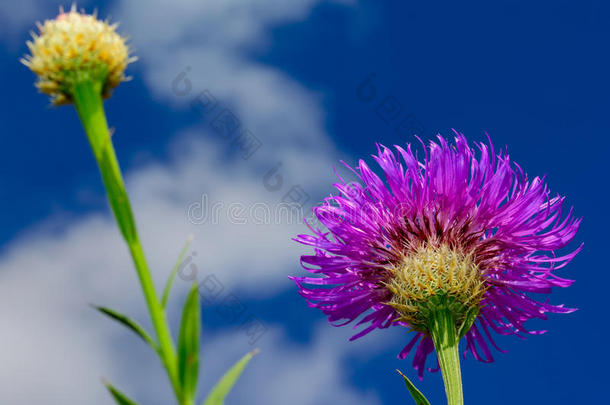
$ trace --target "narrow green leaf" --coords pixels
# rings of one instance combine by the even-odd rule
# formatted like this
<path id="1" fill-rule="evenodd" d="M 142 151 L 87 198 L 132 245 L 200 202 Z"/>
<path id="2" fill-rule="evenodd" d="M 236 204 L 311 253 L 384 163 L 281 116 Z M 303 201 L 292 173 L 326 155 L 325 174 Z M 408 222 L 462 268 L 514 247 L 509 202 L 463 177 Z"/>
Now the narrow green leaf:
<path id="1" fill-rule="evenodd" d="M 416 404 L 417 405 L 430 405 L 429 401 L 428 401 L 425 397 L 414 385 L 400 370 L 396 370 L 404 379 L 406 386 L 414 400 Z"/>
<path id="2" fill-rule="evenodd" d="M 193 239 L 193 235 L 189 235 L 189 236 L 178 257 L 178 258 L 173 267 L 164 289 L 161 302 L 162 307 L 165 308 L 168 300 L 172 284 L 183 260 Z"/>
<path id="3" fill-rule="evenodd" d="M 118 404 L 121 405 L 137 405 L 137 403 L 129 398 L 108 382 L 107 381 L 103 381 L 104 384 Z"/>
<path id="4" fill-rule="evenodd" d="M 194 399 L 196 390 L 199 365 L 200 316 L 199 291 L 194 283 L 187 298 L 183 311 L 178 342 L 178 370 L 179 380 L 182 387 L 182 392 L 183 400 Z"/>
<path id="5" fill-rule="evenodd" d="M 106 315 L 122 324 L 134 332 L 147 343 L 155 350 L 158 351 L 158 346 L 152 338 L 144 329 L 144 328 L 128 317 L 111 309 L 104 307 L 91 305 L 96 309 Z"/>
<path id="6" fill-rule="evenodd" d="M 246 366 L 252 358 L 252 357 L 258 353 L 258 348 L 243 357 L 224 374 L 214 387 L 206 399 L 203 405 L 224 405 L 224 400 L 234 385 Z"/>

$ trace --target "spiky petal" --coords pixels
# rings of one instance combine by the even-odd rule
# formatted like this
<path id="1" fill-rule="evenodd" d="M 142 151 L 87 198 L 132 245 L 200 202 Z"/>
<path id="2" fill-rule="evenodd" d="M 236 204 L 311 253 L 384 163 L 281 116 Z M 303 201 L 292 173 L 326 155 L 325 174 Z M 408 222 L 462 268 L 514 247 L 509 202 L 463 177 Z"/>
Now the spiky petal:
<path id="1" fill-rule="evenodd" d="M 321 309 L 333 324 L 342 325 L 358 320 L 356 326 L 367 325 L 351 339 L 358 338 L 374 330 L 399 325 L 410 327 L 415 334 L 398 356 L 403 359 L 416 347 L 413 363 L 422 378 L 427 356 L 435 350 L 429 334 L 412 324 L 394 304 L 404 301 L 391 286 L 396 274 L 395 269 L 423 248 L 441 247 L 469 258 L 479 273 L 482 287 L 474 289 L 483 295 L 477 299 L 478 311 L 475 322 L 465 334 L 466 347 L 478 361 L 493 362 L 490 345 L 496 347 L 491 332 L 507 335 L 539 334 L 543 331 L 530 331 L 523 325 L 531 318 L 546 319 L 546 312 L 567 313 L 573 310 L 535 299 L 531 294 L 550 294 L 552 287 L 568 287 L 573 281 L 556 276 L 556 271 L 570 262 L 582 247 L 563 255 L 555 254 L 574 238 L 580 223 L 570 211 L 562 217 L 564 197 L 552 196 L 542 177 L 529 180 L 518 165 L 511 162 L 507 153 L 495 154 L 491 143 L 478 145 L 478 152 L 469 146 L 465 137 L 456 132 L 453 146 L 442 137 L 425 147 L 425 158 L 420 162 L 409 144 L 406 149 L 396 145 L 394 151 L 380 145 L 375 160 L 385 176 L 383 181 L 361 160 L 355 172 L 361 181 L 348 184 L 342 180 L 334 185 L 340 194 L 328 197 L 314 212 L 323 229 L 310 227 L 312 234 L 299 235 L 295 240 L 315 248 L 315 254 L 301 256 L 301 264 L 315 277 L 294 277 L 301 295 L 314 307 Z"/>

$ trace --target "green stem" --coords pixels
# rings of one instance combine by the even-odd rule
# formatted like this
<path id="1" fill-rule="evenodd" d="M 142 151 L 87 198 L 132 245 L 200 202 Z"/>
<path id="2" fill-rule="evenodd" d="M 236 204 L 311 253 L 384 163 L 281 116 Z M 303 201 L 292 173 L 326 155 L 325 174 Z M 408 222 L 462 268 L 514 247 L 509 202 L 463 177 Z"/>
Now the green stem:
<path id="1" fill-rule="evenodd" d="M 448 405 L 463 405 L 463 399 L 459 353 L 459 338 L 453 314 L 449 309 L 440 307 L 432 312 L 430 318 L 430 331 L 435 347 L 444 382 Z"/>
<path id="2" fill-rule="evenodd" d="M 132 211 L 118 162 L 109 133 L 101 95 L 101 83 L 85 79 L 75 84 L 72 92 L 76 108 L 86 132 L 101 173 L 104 185 L 106 189 L 111 207 L 122 234 L 128 245 L 148 308 L 157 337 L 159 346 L 159 352 L 173 387 L 176 396 L 180 401 L 181 395 L 177 372 L 177 359 L 167 319 L 156 292 L 155 288 L 138 235 Z"/>

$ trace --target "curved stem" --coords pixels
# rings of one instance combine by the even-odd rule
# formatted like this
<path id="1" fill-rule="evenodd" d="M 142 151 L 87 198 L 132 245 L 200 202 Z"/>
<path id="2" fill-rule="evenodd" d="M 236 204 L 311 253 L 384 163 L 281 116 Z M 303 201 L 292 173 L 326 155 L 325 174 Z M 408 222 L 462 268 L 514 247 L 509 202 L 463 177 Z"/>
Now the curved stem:
<path id="1" fill-rule="evenodd" d="M 84 127 L 100 170 L 110 204 L 120 230 L 128 246 L 141 286 L 158 340 L 160 357 L 167 372 L 177 398 L 181 399 L 180 388 L 177 373 L 177 360 L 173 342 L 165 313 L 158 298 L 155 288 L 138 235 L 133 214 L 113 145 L 109 133 L 101 96 L 101 83 L 85 79 L 75 84 L 72 93 L 77 111 Z"/>
<path id="2" fill-rule="evenodd" d="M 430 331 L 435 347 L 444 382 L 448 405 L 463 405 L 463 397 L 459 353 L 459 338 L 452 313 L 448 309 L 440 308 L 433 311 L 430 318 Z"/>

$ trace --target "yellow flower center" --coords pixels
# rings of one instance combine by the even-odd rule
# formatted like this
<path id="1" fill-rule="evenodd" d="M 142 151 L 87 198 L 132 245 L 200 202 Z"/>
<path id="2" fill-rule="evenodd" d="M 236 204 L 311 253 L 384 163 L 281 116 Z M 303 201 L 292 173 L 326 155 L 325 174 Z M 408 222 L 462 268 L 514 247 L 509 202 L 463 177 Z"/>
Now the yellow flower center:
<path id="1" fill-rule="evenodd" d="M 471 255 L 465 254 L 453 248 L 443 245 L 438 246 L 432 244 L 422 246 L 404 256 L 402 260 L 390 269 L 392 276 L 385 286 L 394 294 L 388 305 L 392 306 L 402 316 L 396 321 L 403 321 L 409 323 L 415 331 L 427 332 L 429 327 L 430 314 L 439 304 L 447 307 L 453 314 L 458 328 L 472 315 L 476 316 L 486 288 L 480 270 Z"/>

